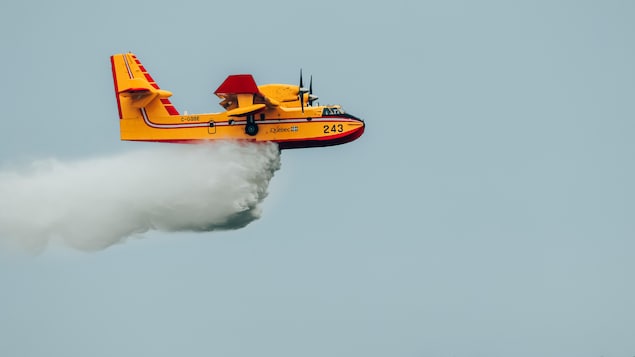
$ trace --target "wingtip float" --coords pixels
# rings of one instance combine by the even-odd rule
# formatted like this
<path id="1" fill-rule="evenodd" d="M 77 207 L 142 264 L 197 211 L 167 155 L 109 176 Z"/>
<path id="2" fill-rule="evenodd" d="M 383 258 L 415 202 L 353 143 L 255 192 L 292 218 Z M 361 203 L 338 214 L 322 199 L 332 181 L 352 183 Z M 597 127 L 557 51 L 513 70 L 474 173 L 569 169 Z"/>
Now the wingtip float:
<path id="1" fill-rule="evenodd" d="M 221 99 L 220 105 L 226 110 L 218 113 L 181 114 L 168 99 L 173 93 L 160 88 L 135 55 L 131 53 L 111 55 L 112 71 L 119 114 L 121 140 L 184 143 L 211 140 L 244 140 L 260 142 L 276 142 L 281 149 L 327 146 L 342 144 L 355 140 L 363 134 L 365 127 L 363 120 L 345 112 L 338 105 L 314 106 L 313 102 L 317 99 L 312 90 L 312 79 L 308 90 L 304 88 L 301 73 L 299 85 L 279 84 L 257 85 L 251 74 L 229 75 L 214 93 Z"/>

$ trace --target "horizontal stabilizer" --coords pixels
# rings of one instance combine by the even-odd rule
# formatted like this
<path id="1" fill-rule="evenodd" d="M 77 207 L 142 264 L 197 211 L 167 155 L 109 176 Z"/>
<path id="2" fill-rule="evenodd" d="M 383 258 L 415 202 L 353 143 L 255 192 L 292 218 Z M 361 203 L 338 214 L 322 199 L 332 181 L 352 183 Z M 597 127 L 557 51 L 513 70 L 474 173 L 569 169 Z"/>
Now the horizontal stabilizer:
<path id="1" fill-rule="evenodd" d="M 150 89 L 146 88 L 128 88 L 119 92 L 120 93 L 140 93 L 145 92 L 149 93 L 151 92 Z"/>
<path id="2" fill-rule="evenodd" d="M 157 98 L 168 98 L 173 94 L 170 92 L 165 90 L 150 88 L 126 88 L 118 92 L 124 98 L 129 98 L 131 101 L 130 105 L 137 108 L 141 108 L 145 107 L 153 100 Z"/>

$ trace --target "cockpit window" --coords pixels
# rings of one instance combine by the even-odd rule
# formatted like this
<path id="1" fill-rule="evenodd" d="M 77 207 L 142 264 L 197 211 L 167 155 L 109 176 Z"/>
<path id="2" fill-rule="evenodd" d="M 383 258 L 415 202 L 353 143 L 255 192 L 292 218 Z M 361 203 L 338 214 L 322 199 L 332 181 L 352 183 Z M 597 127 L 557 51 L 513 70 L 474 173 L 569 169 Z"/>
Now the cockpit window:
<path id="1" fill-rule="evenodd" d="M 344 112 L 341 108 L 335 107 L 325 107 L 323 110 L 323 116 L 332 115 L 339 115 L 344 114 Z"/>

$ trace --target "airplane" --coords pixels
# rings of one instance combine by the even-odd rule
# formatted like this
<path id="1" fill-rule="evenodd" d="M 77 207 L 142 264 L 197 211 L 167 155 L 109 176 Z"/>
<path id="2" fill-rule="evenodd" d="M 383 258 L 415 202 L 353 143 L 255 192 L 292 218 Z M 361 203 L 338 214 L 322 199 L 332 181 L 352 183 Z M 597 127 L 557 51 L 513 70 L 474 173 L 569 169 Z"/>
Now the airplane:
<path id="1" fill-rule="evenodd" d="M 363 120 L 346 112 L 338 105 L 312 105 L 318 98 L 313 94 L 312 75 L 308 89 L 304 88 L 301 70 L 299 85 L 281 84 L 257 85 L 251 74 L 231 74 L 213 93 L 220 98 L 224 111 L 217 113 L 194 114 L 180 113 L 168 99 L 172 93 L 159 87 L 134 53 L 114 54 L 110 59 L 120 122 L 120 140 L 183 143 L 193 143 L 211 140 L 245 140 L 259 142 L 275 142 L 282 149 L 316 147 L 336 145 L 351 142 L 364 134 L 365 124 Z"/>

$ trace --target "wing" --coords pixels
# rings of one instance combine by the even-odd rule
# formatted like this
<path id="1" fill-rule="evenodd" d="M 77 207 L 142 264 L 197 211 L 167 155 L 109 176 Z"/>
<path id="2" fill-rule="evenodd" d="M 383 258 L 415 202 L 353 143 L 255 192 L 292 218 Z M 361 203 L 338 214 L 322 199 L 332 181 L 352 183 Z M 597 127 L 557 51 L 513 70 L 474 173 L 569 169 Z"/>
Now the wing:
<path id="1" fill-rule="evenodd" d="M 221 100 L 220 105 L 227 110 L 230 116 L 245 116 L 257 113 L 268 107 L 276 107 L 281 104 L 276 100 L 268 96 L 261 92 L 254 78 L 251 74 L 235 74 L 228 77 L 214 92 Z"/>
<path id="2" fill-rule="evenodd" d="M 258 86 L 251 74 L 239 74 L 237 75 L 230 75 L 218 88 L 214 93 L 223 100 L 219 103 L 228 111 L 230 116 L 247 116 L 258 112 L 267 107 L 271 108 L 280 106 L 287 107 L 301 107 L 300 96 L 300 87 L 296 85 L 280 84 L 270 84 Z M 306 93 L 301 93 L 306 96 Z"/>
<path id="3" fill-rule="evenodd" d="M 264 97 L 260 92 L 252 75 L 248 74 L 239 74 L 237 75 L 229 75 L 226 79 L 218 88 L 214 93 L 222 100 L 220 104 L 227 110 L 229 116 L 245 116 L 252 115 L 263 110 L 266 106 Z"/>
<path id="4" fill-rule="evenodd" d="M 296 106 L 300 106 L 299 99 L 299 86 L 295 85 L 283 84 L 268 84 L 259 86 L 259 89 L 263 96 L 281 103 L 289 103 L 298 102 Z"/>

